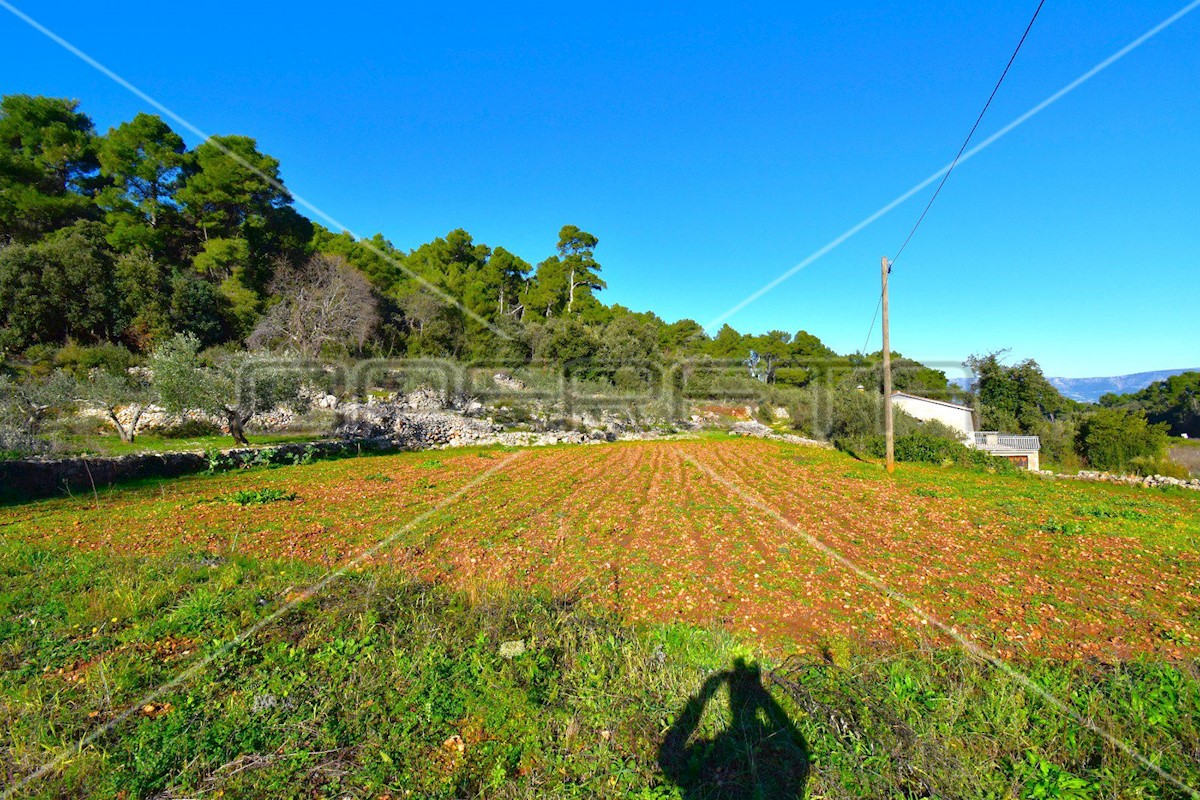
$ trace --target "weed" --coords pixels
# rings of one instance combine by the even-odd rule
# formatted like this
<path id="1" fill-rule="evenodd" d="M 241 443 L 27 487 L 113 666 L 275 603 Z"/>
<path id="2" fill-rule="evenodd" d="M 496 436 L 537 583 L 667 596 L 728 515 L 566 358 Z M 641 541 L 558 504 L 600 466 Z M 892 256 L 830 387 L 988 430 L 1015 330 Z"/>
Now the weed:
<path id="1" fill-rule="evenodd" d="M 1118 509 L 1108 505 L 1097 505 L 1078 509 L 1080 514 L 1106 519 L 1118 519 L 1133 520 L 1152 519 L 1153 515 L 1131 508 L 1122 507 Z"/>
<path id="2" fill-rule="evenodd" d="M 1082 535 L 1087 532 L 1086 527 L 1081 523 L 1069 520 L 1060 522 L 1051 517 L 1039 527 L 1040 530 L 1047 533 L 1074 536 Z"/>
<path id="3" fill-rule="evenodd" d="M 239 490 L 229 497 L 230 502 L 242 506 L 256 505 L 293 500 L 297 497 L 296 493 L 277 489 L 259 489 L 251 490 Z"/>

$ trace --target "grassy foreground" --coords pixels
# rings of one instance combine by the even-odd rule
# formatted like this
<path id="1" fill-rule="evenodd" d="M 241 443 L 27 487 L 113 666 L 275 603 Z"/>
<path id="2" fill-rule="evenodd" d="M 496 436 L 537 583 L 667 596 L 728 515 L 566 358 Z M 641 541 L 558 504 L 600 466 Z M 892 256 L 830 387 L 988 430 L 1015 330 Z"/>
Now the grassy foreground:
<path id="1" fill-rule="evenodd" d="M 0 509 L 0 778 L 13 797 L 401 797 L 846 798 L 1185 798 L 1189 793 L 1059 711 L 1015 678 L 965 653 L 853 584 L 810 549 L 804 536 L 760 511 L 756 497 L 930 606 L 979 642 L 996 647 L 1034 682 L 1186 785 L 1200 786 L 1200 672 L 1195 653 L 1197 498 L 1187 494 L 912 467 L 890 481 L 876 468 L 835 453 L 756 442 L 709 441 L 510 452 L 486 450 L 404 454 L 192 478 Z M 311 596 L 305 589 L 386 535 L 390 545 Z M 696 463 L 745 493 L 722 491 Z"/>
<path id="2" fill-rule="evenodd" d="M 1001 798 L 1186 797 L 1004 675 L 951 649 L 845 650 L 804 669 L 780 669 L 789 686 L 737 664 L 755 654 L 723 633 L 684 626 L 627 627 L 611 615 L 590 613 L 572 602 L 527 596 L 476 599 L 391 576 L 354 572 L 243 640 L 236 634 L 272 614 L 279 602 L 322 574 L 308 566 L 182 551 L 152 558 L 84 553 L 11 543 L 0 548 L 0 725 L 5 731 L 0 768 L 15 796 L 176 797 L 751 797 L 756 775 L 764 796 L 859 797 L 943 796 Z M 1188 783 L 1200 780 L 1200 683 L 1194 666 L 1138 661 L 1113 666 L 1034 659 L 1019 664 L 1039 683 Z M 131 705 L 137 711 L 80 748 L 80 742 Z M 146 693 L 210 658 L 186 680 L 147 700 Z M 19 778 L 56 759 L 58 769 L 22 785 Z"/>

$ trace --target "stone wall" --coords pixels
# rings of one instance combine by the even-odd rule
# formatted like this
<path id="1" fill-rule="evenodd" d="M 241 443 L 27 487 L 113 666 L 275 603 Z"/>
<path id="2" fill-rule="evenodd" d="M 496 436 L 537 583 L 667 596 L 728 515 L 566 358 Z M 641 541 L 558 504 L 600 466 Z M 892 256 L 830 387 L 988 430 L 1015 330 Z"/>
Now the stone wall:
<path id="1" fill-rule="evenodd" d="M 1150 488 L 1173 487 L 1200 491 L 1200 478 L 1182 479 L 1159 475 L 1143 476 L 1115 474 L 1106 472 L 1088 471 L 1084 470 L 1076 474 L 1055 473 L 1048 471 L 1042 471 L 1038 473 L 1046 478 L 1109 483 Z"/>
<path id="2" fill-rule="evenodd" d="M 206 471 L 210 466 L 208 455 L 196 452 L 136 454 L 112 457 L 91 457 L 56 459 L 42 458 L 0 462 L 0 499 L 22 501 L 73 493 L 87 493 L 124 481 L 149 478 L 172 478 Z M 273 463 L 286 463 L 290 459 L 300 459 L 308 453 L 315 457 L 327 457 L 367 450 L 376 452 L 397 449 L 399 445 L 389 440 L 360 439 L 232 449 L 221 452 L 225 465 L 234 467 L 252 462 L 268 450 L 274 455 Z"/>

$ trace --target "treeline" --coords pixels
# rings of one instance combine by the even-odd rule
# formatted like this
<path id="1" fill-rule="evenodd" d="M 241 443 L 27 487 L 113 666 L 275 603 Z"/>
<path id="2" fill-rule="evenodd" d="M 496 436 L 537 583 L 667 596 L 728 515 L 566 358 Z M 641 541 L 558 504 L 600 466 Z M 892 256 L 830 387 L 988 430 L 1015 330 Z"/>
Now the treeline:
<path id="1" fill-rule="evenodd" d="M 975 376 L 974 393 L 977 399 L 982 429 L 1040 436 L 1044 460 L 1069 469 L 1083 467 L 1108 471 L 1188 477 L 1188 471 L 1169 459 L 1167 451 L 1172 420 L 1190 419 L 1195 423 L 1197 372 L 1169 386 L 1155 384 L 1136 394 L 1119 397 L 1106 394 L 1099 407 L 1065 398 L 1045 377 L 1035 360 L 1027 360 L 1010 366 L 1002 362 L 1003 351 L 969 358 L 966 365 Z M 1186 407 L 1192 409 L 1192 418 L 1180 410 Z"/>
<path id="2" fill-rule="evenodd" d="M 564 362 L 588 358 L 614 366 L 683 358 L 750 359 L 749 370 L 762 383 L 799 387 L 833 372 L 870 367 L 878 356 L 840 356 L 807 331 L 743 335 L 727 325 L 710 337 L 694 319 L 667 322 L 655 314 L 602 303 L 597 296 L 606 286 L 596 254 L 598 237 L 573 225 L 563 226 L 549 256 L 534 266 L 503 247 L 479 243 L 461 228 L 407 252 L 378 234 L 366 241 L 331 231 L 297 213 L 280 174 L 280 163 L 245 136 L 215 136 L 192 149 L 159 117 L 142 113 L 100 135 L 76 101 L 13 94 L 0 100 L 0 355 L 7 362 L 75 367 L 125 360 L 113 347 L 144 357 L 179 333 L 195 337 L 203 347 L 282 349 L 307 355 L 434 356 L 467 360 Z M 947 395 L 955 392 L 943 373 L 900 358 L 898 388 Z"/>
<path id="3" fill-rule="evenodd" d="M 1135 393 L 1119 395 L 1111 393 L 1103 395 L 1100 399 L 1100 405 L 1104 407 L 1144 413 L 1150 422 L 1165 425 L 1174 436 L 1185 435 L 1194 438 L 1200 437 L 1200 372 L 1192 371 L 1169 377 L 1164 380 L 1155 382 Z"/>

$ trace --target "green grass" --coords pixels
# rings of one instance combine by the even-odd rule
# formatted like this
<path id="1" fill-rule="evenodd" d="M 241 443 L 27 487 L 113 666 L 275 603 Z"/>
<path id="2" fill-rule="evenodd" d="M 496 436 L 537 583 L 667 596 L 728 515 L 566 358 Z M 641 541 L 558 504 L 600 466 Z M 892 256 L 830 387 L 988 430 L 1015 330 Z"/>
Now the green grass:
<path id="1" fill-rule="evenodd" d="M 62 444 L 62 454 L 80 454 L 84 453 L 108 456 L 115 456 L 151 452 L 190 451 L 202 452 L 212 449 L 227 449 L 240 447 L 229 435 L 177 438 L 147 434 L 140 435 L 131 443 L 122 442 L 116 435 L 78 436 L 63 437 Z M 253 446 L 277 445 L 320 440 L 321 436 L 310 434 L 252 434 L 247 437 Z"/>
<path id="2" fill-rule="evenodd" d="M 17 777 L 61 756 L 61 768 L 18 789 L 17 796 L 184 796 L 599 797 L 650 798 L 749 797 L 751 755 L 769 797 L 779 797 L 781 776 L 801 774 L 807 763 L 807 797 L 902 797 L 930 788 L 943 797 L 1024 798 L 1183 797 L 1008 676 L 955 650 L 870 651 L 838 638 L 829 642 L 827 658 L 758 674 L 737 664 L 755 654 L 723 633 L 683 626 L 628 627 L 612 616 L 539 594 L 469 597 L 387 575 L 356 572 L 303 601 L 242 642 L 235 637 L 322 574 L 312 567 L 183 551 L 146 559 L 5 542 L 0 548 L 0 718 L 7 735 L 0 750 L 0 770 Z M 1200 683 L 1192 669 L 1145 661 L 1113 666 L 1033 660 L 1020 664 L 1035 681 L 1185 781 L 1199 780 Z M 138 711 L 80 748 L 79 741 L 133 703 Z M 146 693 L 208 658 L 195 675 L 147 701 Z M 520 641 L 522 653 L 505 659 L 500 646 Z M 696 730 L 686 749 L 674 755 L 692 721 Z"/>
<path id="3" fill-rule="evenodd" d="M 382 563 L 349 573 L 310 598 L 304 591 L 342 557 L 320 558 L 320 547 L 377 541 L 504 456 L 504 448 L 379 456 L 148 482 L 85 496 L 6 507 L 0 517 L 0 756 L 0 773 L 9 782 L 61 757 L 60 768 L 18 789 L 14 796 L 175 797 L 580 797 L 646 798 L 752 797 L 750 758 L 765 782 L 758 797 L 782 797 L 781 783 L 807 765 L 808 798 L 1187 798 L 1012 676 L 939 640 L 873 643 L 842 625 L 802 662 L 788 659 L 798 649 L 687 623 L 631 625 L 600 605 L 548 588 L 454 591 Z M 1165 582 L 1189 574 L 1198 539 L 1196 494 L 983 473 L 928 465 L 902 465 L 894 477 L 835 452 L 716 438 L 726 459 L 745 453 L 763 474 L 737 468 L 776 501 L 802 485 L 810 498 L 830 484 L 831 521 L 844 506 L 874 515 L 916 502 L 936 517 L 985 521 L 990 544 L 1014 548 L 1013 563 L 993 559 L 966 582 L 944 584 L 940 608 L 955 625 L 974 625 L 962 596 L 1018 563 L 1020 546 L 1031 537 L 1057 547 L 1105 536 L 1130 543 L 1130 576 L 1148 572 Z M 1193 658 L 1138 657 L 1127 661 L 1063 660 L 1018 654 L 1008 660 L 1037 684 L 1184 782 L 1200 786 L 1200 667 Z M 536 470 L 536 458 L 571 453 L 571 466 L 638 451 L 652 456 L 668 445 L 616 445 L 609 448 L 537 448 L 513 464 L 534 470 L 518 483 L 502 473 L 484 495 L 443 510 L 396 542 L 396 549 L 432 552 L 479 529 L 514 553 L 542 520 L 514 515 L 520 496 L 573 528 L 562 544 L 590 562 L 586 524 L 628 527 L 629 513 L 596 514 L 594 499 L 583 498 L 579 518 L 562 513 L 587 484 Z M 1014 592 L 1033 624 L 1105 608 L 1075 609 L 1071 571 L 1040 557 L 1034 568 L 1056 581 L 1029 596 L 1022 581 L 1001 586 L 998 603 Z M 660 497 L 671 516 L 735 525 L 742 507 L 731 495 L 665 492 Z M 664 566 L 633 551 L 624 573 L 625 589 L 664 578 Z M 743 583 L 759 577 L 747 531 L 730 527 Z M 796 589 L 838 587 L 839 568 L 822 562 Z M 1200 622 L 1193 612 L 1160 633 L 1186 649 Z M 813 562 L 804 542 L 791 538 L 777 552 L 789 565 Z M 305 562 L 278 559 L 293 542 L 314 548 Z M 644 462 L 636 463 L 628 481 L 663 479 Z M 201 547 L 194 535 L 220 530 L 224 543 Z M 521 641 L 524 653 L 505 659 L 500 646 Z M 654 505 L 635 492 L 613 504 Z M 106 731 L 102 726 L 132 706 L 136 712 Z M 678 588 L 664 581 L 657 595 L 669 599 Z M 260 622 L 263 627 L 243 642 L 235 637 Z"/>

